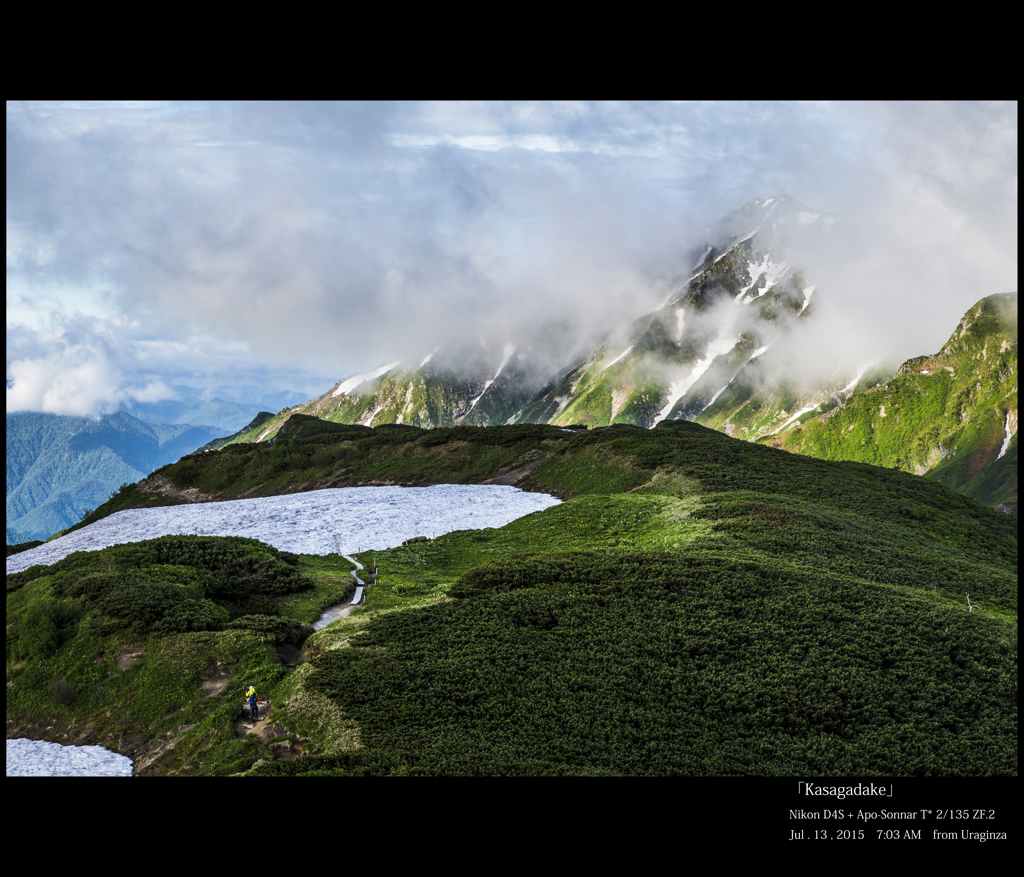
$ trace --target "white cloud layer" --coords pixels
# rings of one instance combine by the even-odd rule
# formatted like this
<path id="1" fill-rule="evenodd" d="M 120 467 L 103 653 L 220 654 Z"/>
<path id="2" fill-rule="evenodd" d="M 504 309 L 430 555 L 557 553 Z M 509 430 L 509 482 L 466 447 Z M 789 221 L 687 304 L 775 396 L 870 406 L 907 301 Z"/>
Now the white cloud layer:
<path id="1" fill-rule="evenodd" d="M 261 370 L 279 382 L 318 381 L 317 393 L 342 377 L 468 337 L 487 336 L 498 346 L 548 319 L 568 321 L 584 334 L 596 324 L 657 307 L 666 294 L 656 280 L 672 274 L 691 233 L 753 198 L 785 193 L 818 210 L 841 214 L 854 234 L 837 251 L 818 254 L 816 309 L 832 316 L 826 331 L 875 341 L 895 357 L 930 351 L 975 299 L 1016 288 L 1017 105 L 974 102 L 915 104 L 592 104 L 588 103 L 8 104 L 7 119 L 8 381 L 14 377 L 17 404 L 77 408 L 110 404 L 125 387 L 169 386 L 185 372 L 221 384 Z M 71 336 L 49 349 L 28 327 L 62 320 Z M 11 294 L 11 290 L 46 288 L 45 301 Z M 80 312 L 101 319 L 87 328 Z M 48 316 L 30 322 L 32 307 Z"/>

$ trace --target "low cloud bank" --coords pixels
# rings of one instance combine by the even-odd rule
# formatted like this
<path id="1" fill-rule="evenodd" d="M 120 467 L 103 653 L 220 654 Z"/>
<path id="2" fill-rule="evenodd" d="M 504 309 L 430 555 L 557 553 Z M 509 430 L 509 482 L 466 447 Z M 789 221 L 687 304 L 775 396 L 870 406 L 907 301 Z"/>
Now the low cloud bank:
<path id="1" fill-rule="evenodd" d="M 874 345 L 896 358 L 934 349 L 969 304 L 987 294 L 1016 289 L 1017 104 L 947 103 L 900 104 L 296 104 L 8 104 L 7 147 L 8 278 L 73 289 L 105 284 L 113 309 L 148 327 L 150 344 L 128 346 L 124 355 L 95 355 L 95 339 L 31 356 L 8 345 L 8 380 L 14 375 L 17 404 L 80 410 L 117 399 L 116 375 L 137 389 L 174 384 L 168 358 L 152 355 L 158 343 L 183 344 L 175 376 L 196 346 L 184 342 L 181 329 L 209 339 L 197 372 L 238 376 L 243 361 L 325 378 L 321 388 L 384 362 L 484 335 L 499 351 L 507 341 L 520 342 L 548 320 L 571 327 L 569 346 L 582 343 L 599 325 L 624 321 L 658 306 L 694 241 L 695 231 L 751 199 L 786 193 L 814 209 L 840 215 L 857 234 L 838 251 L 820 253 L 807 272 L 821 296 L 822 334 L 851 344 L 854 359 Z"/>

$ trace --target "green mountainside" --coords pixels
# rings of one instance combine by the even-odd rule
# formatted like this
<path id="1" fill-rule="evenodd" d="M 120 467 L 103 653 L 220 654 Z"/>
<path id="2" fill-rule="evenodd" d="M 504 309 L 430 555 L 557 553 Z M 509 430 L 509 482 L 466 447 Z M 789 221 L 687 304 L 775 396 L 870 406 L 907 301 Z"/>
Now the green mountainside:
<path id="1" fill-rule="evenodd" d="M 144 478 L 155 469 L 196 449 L 217 434 L 213 428 L 188 425 L 175 426 L 145 423 L 123 412 L 94 418 L 23 412 L 6 415 L 6 529 L 21 535 L 21 540 L 45 539 L 79 521 L 84 512 L 103 503 L 120 485 Z"/>
<path id="2" fill-rule="evenodd" d="M 140 774 L 368 775 L 1015 776 L 1017 770 L 1016 513 L 1000 513 L 931 479 L 856 462 L 831 462 L 746 442 L 687 421 L 571 432 L 548 425 L 439 428 L 347 426 L 295 415 L 274 441 L 193 454 L 120 491 L 97 515 L 143 503 L 175 503 L 357 483 L 508 483 L 555 493 L 567 501 L 496 529 L 468 530 L 360 557 L 378 573 L 362 608 L 312 634 L 308 624 L 352 590 L 345 558 L 292 555 L 246 539 L 181 535 L 76 554 L 7 577 L 7 735 L 101 744 L 133 757 Z M 250 683 L 268 700 L 270 714 L 253 728 L 240 718 L 240 697 Z"/>
<path id="3" fill-rule="evenodd" d="M 317 398 L 270 416 L 230 437 L 226 444 L 270 441 L 294 413 L 337 423 L 359 425 L 402 424 L 426 428 L 538 423 L 598 427 L 624 423 L 649 428 L 665 420 L 693 420 L 736 437 L 822 458 L 856 460 L 925 473 L 992 506 L 1016 507 L 1016 292 L 987 297 L 968 310 L 950 342 L 936 356 L 916 358 L 897 369 L 896 363 L 841 363 L 829 379 L 797 379 L 790 364 L 794 332 L 814 318 L 815 286 L 795 265 L 807 240 L 835 233 L 836 217 L 814 212 L 789 197 L 778 196 L 748 203 L 707 231 L 708 247 L 699 251 L 691 276 L 679 278 L 662 307 L 616 329 L 552 367 L 552 351 L 563 349 L 565 340 L 544 329 L 519 344 L 439 350 L 411 361 L 386 363 L 366 374 L 347 378 Z M 926 384 L 907 395 L 910 383 L 927 376 Z"/>
<path id="4" fill-rule="evenodd" d="M 940 353 L 910 360 L 897 369 L 881 364 L 869 365 L 809 389 L 785 381 L 784 366 L 762 344 L 764 338 L 748 330 L 727 354 L 718 355 L 664 419 L 671 422 L 686 418 L 737 437 L 820 458 L 866 462 L 930 476 L 989 505 L 1016 509 L 1017 293 L 1004 293 L 983 298 L 969 310 Z M 638 322 L 628 354 L 611 358 L 605 347 L 534 394 L 533 399 L 505 418 L 526 395 L 516 390 L 515 370 L 506 367 L 499 376 L 510 371 L 509 386 L 494 396 L 502 418 L 515 423 L 579 424 L 593 427 L 620 424 L 651 426 L 665 410 L 665 391 L 645 370 L 646 353 L 685 363 L 696 356 L 684 341 L 678 350 L 668 340 L 669 316 L 658 313 Z M 390 374 L 357 393 L 331 393 L 275 416 L 268 414 L 220 444 L 270 441 L 291 417 L 305 415 L 341 424 L 392 423 L 431 427 L 492 420 L 487 413 L 494 410 L 487 397 L 473 408 L 473 396 L 482 385 L 463 382 L 454 366 L 443 370 L 426 366 L 413 380 Z M 395 399 L 411 400 L 404 410 Z"/>
<path id="5" fill-rule="evenodd" d="M 983 504 L 1017 510 L 1017 293 L 988 296 L 975 304 L 965 315 L 945 345 L 935 354 L 905 361 L 893 378 L 830 406 L 805 414 L 796 425 L 766 440 L 770 445 L 821 459 L 855 460 L 926 475 L 975 498 Z"/>

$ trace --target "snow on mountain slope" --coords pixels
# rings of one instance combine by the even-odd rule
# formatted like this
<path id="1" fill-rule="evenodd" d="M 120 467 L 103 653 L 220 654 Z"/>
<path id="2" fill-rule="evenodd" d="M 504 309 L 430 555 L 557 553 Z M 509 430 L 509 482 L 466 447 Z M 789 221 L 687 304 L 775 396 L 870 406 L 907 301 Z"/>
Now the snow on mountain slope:
<path id="1" fill-rule="evenodd" d="M 381 376 L 394 369 L 400 364 L 400 360 L 387 364 L 383 365 L 371 372 L 354 376 L 347 379 L 341 382 L 331 395 L 334 397 L 350 393 L 355 389 L 368 381 Z M 425 363 L 430 357 L 423 361 Z"/>
<path id="2" fill-rule="evenodd" d="M 589 350 L 578 351 L 574 363 L 550 364 L 566 353 L 537 337 L 509 340 L 504 351 L 475 347 L 467 341 L 465 351 L 447 350 L 441 361 L 432 353 L 411 369 L 393 362 L 341 382 L 333 391 L 303 406 L 300 412 L 337 422 L 362 424 L 401 423 L 426 427 L 465 424 L 478 425 L 531 422 L 584 423 L 593 427 L 623 422 L 649 427 L 668 417 L 692 417 L 731 396 L 725 390 L 758 354 L 750 356 L 747 349 L 762 350 L 807 311 L 814 289 L 793 266 L 803 236 L 834 224 L 835 218 L 811 209 L 784 194 L 750 201 L 709 228 L 686 258 L 695 273 L 668 293 L 661 307 L 626 326 L 610 326 Z M 286 417 L 280 416 L 261 430 L 260 438 L 272 437 Z M 717 349 L 727 339 L 728 350 Z"/>
<path id="3" fill-rule="evenodd" d="M 50 741 L 22 739 L 7 739 L 6 744 L 6 776 L 118 776 L 129 777 L 133 775 L 133 764 L 131 759 L 96 745 L 78 746 L 67 746 Z"/>
<path id="4" fill-rule="evenodd" d="M 516 348 L 514 344 L 505 344 L 503 354 L 503 358 L 494 377 L 490 379 L 486 382 L 482 391 L 473 401 L 470 410 L 472 410 L 494 382 L 498 378 L 510 359 Z"/>
<path id="5" fill-rule="evenodd" d="M 707 351 L 704 357 L 694 364 L 689 374 L 681 380 L 674 382 L 671 386 L 669 399 L 651 425 L 652 427 L 666 418 L 678 402 L 687 392 L 705 373 L 717 357 L 728 353 L 740 342 L 740 338 L 719 337 L 708 346 Z"/>
<path id="6" fill-rule="evenodd" d="M 1006 433 L 1006 437 L 1002 441 L 1002 445 L 999 449 L 999 455 L 994 459 L 999 460 L 1010 450 L 1010 442 L 1017 431 L 1017 412 L 1007 411 L 1007 422 L 1005 427 Z M 1013 422 L 1011 425 L 1011 419 Z"/>

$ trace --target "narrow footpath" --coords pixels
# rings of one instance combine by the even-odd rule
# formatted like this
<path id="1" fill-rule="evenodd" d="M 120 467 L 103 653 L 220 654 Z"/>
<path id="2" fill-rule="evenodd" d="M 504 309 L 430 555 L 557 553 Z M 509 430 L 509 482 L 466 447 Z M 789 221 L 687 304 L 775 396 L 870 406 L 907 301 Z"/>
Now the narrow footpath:
<path id="1" fill-rule="evenodd" d="M 240 737 L 250 734 L 254 734 L 265 742 L 279 736 L 283 736 L 286 732 L 282 726 L 270 723 L 272 704 L 270 698 L 259 701 L 256 722 L 252 721 L 248 704 L 242 704 L 243 714 L 232 723 L 236 736 Z M 314 630 L 320 630 L 339 618 L 346 617 L 362 600 L 367 584 L 353 570 L 351 574 L 357 583 L 357 588 L 351 600 L 327 608 L 313 625 Z M 342 555 L 360 571 L 364 566 L 352 556 Z M 294 670 L 294 655 L 286 665 L 289 672 Z M 284 757 L 295 757 L 286 753 Z"/>

